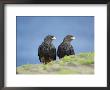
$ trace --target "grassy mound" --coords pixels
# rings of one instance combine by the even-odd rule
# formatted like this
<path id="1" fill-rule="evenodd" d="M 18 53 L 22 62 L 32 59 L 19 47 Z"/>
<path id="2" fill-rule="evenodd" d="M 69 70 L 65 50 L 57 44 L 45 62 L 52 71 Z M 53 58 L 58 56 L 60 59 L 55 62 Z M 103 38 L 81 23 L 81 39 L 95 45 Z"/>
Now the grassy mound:
<path id="1" fill-rule="evenodd" d="M 53 61 L 45 65 L 43 64 L 28 64 L 17 67 L 17 74 L 93 74 L 94 72 L 94 53 L 81 53 L 79 54 L 74 56 L 74 55 L 69 56 L 65 56 L 65 57 L 59 60 Z"/>

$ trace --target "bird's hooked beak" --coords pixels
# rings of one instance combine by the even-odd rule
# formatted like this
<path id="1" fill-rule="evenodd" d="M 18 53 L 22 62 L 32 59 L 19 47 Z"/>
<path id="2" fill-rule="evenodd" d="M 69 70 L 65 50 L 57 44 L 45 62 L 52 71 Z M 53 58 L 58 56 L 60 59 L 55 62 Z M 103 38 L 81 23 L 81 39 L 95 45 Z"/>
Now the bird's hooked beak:
<path id="1" fill-rule="evenodd" d="M 57 38 L 53 37 L 52 40 L 53 38 L 53 40 Z"/>
<path id="2" fill-rule="evenodd" d="M 76 39 L 74 38 L 76 37 L 71 37 L 72 40 Z"/>

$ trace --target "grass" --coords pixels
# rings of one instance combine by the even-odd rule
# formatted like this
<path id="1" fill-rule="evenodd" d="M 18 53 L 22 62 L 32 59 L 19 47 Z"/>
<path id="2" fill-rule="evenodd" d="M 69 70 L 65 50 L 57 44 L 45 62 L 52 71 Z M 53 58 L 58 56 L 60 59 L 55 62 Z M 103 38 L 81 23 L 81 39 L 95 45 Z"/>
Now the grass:
<path id="1" fill-rule="evenodd" d="M 81 53 L 77 55 L 74 55 L 66 56 L 60 60 L 54 61 L 51 62 L 45 65 L 43 64 L 28 64 L 17 67 L 17 73 L 20 74 L 93 74 L 94 72 L 94 53 L 92 52 L 88 52 L 90 53 Z"/>

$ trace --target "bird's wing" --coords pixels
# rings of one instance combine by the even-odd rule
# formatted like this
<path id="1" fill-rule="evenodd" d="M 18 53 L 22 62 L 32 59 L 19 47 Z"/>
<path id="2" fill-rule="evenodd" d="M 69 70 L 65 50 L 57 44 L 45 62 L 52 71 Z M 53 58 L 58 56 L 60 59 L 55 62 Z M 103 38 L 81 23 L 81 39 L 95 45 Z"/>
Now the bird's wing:
<path id="1" fill-rule="evenodd" d="M 72 44 L 70 50 L 71 55 L 75 54 Z"/>
<path id="2" fill-rule="evenodd" d="M 55 61 L 56 59 L 56 48 L 54 46 L 53 51 L 53 57 Z"/>
<path id="3" fill-rule="evenodd" d="M 41 62 L 41 55 L 42 57 L 41 48 L 41 44 L 38 49 L 38 54 L 40 62 Z"/>
<path id="4" fill-rule="evenodd" d="M 64 46 L 63 45 L 59 45 L 58 48 L 57 53 L 58 57 L 62 57 L 62 56 L 64 52 Z"/>
<path id="5" fill-rule="evenodd" d="M 50 55 L 51 59 L 56 60 L 56 49 L 52 44 L 51 49 Z"/>

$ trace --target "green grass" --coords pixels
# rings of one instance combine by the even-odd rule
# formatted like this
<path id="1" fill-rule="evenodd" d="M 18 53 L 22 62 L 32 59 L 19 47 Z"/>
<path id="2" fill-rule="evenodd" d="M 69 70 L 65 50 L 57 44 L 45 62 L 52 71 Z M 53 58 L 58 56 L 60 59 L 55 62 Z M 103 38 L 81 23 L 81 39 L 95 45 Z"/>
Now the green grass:
<path id="1" fill-rule="evenodd" d="M 58 71 L 58 74 L 75 74 L 80 73 L 76 70 L 65 69 L 61 69 L 63 70 Z"/>
<path id="2" fill-rule="evenodd" d="M 77 55 L 66 56 L 60 60 L 54 61 L 51 62 L 45 65 L 43 64 L 28 64 L 17 67 L 17 73 L 20 74 L 93 74 L 94 72 L 94 53 L 92 52 L 88 52 L 90 53 L 81 53 Z"/>

